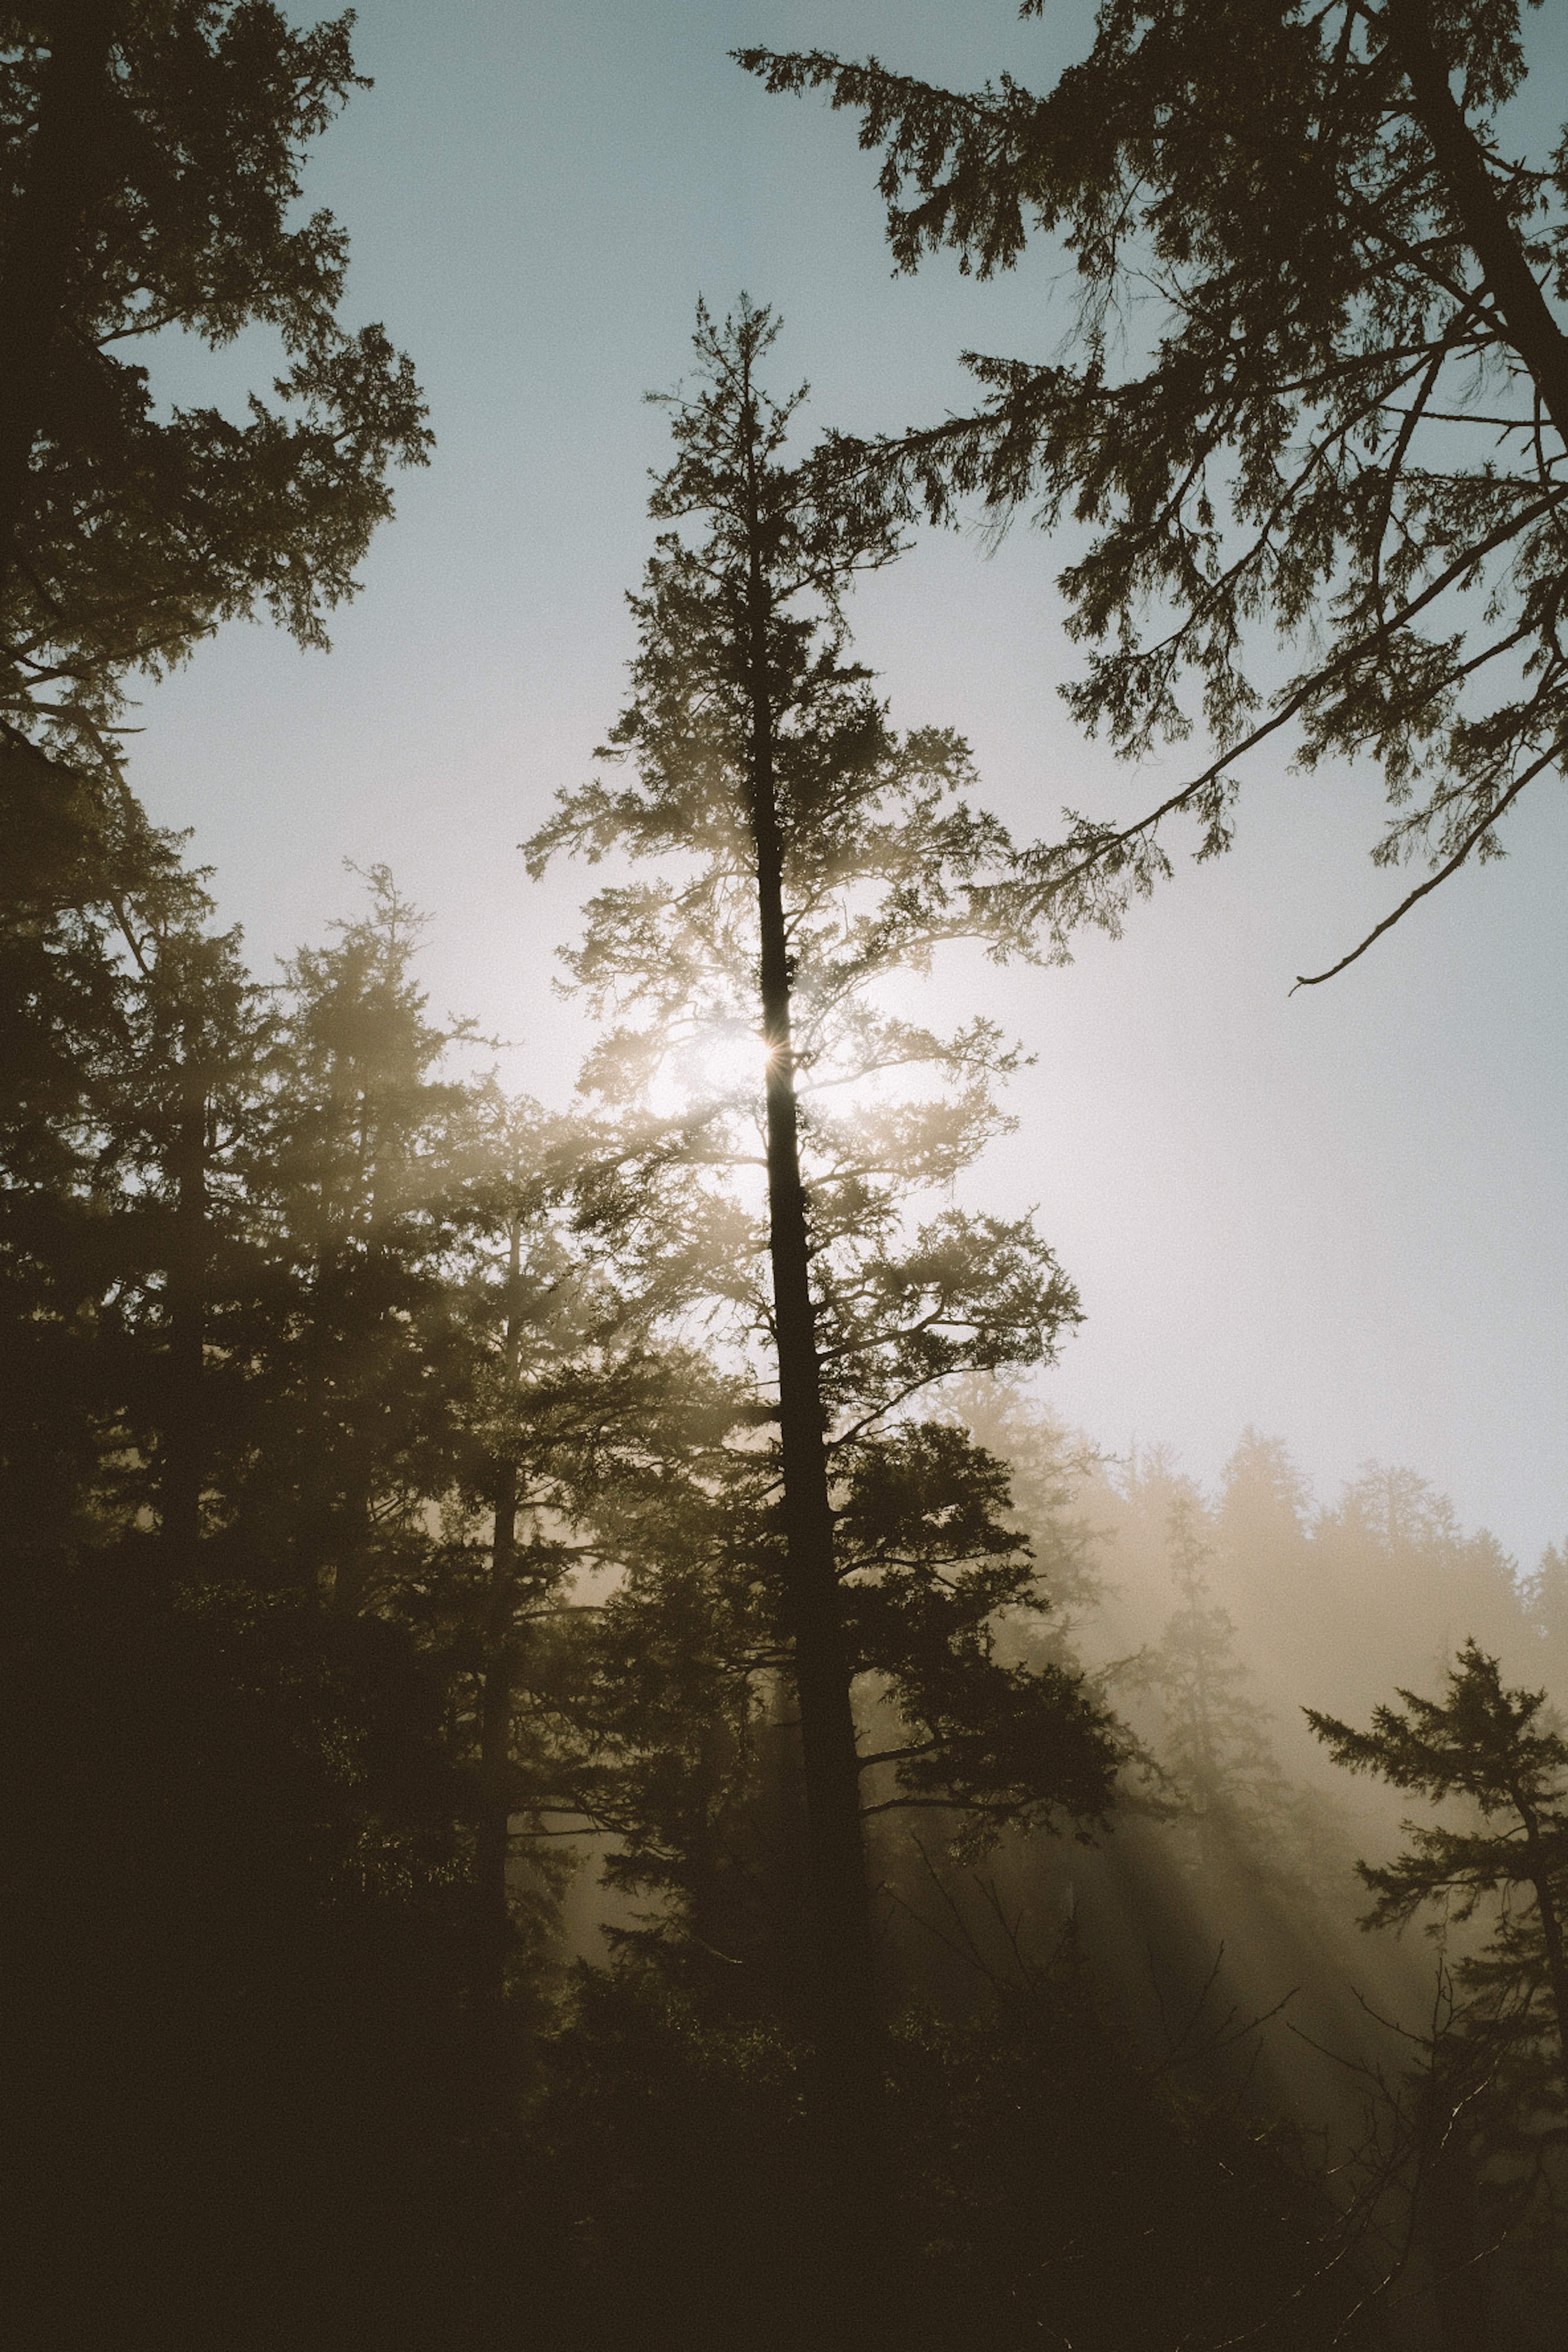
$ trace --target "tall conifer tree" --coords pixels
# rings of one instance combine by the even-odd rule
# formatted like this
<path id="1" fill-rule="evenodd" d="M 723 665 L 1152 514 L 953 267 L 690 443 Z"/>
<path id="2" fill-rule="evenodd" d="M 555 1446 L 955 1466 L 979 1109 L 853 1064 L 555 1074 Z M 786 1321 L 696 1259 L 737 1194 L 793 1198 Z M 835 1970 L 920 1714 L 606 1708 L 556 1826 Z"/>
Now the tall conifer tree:
<path id="1" fill-rule="evenodd" d="M 627 1235 L 627 1270 L 673 1313 L 695 1300 L 731 1304 L 776 1378 L 784 1545 L 782 1619 L 799 1709 L 817 1968 L 819 2068 L 840 2154 L 852 2156 L 877 2100 L 879 2040 L 852 1685 L 899 1633 L 901 1704 L 926 1727 L 922 1772 L 988 1791 L 1019 1767 L 1026 1811 L 1050 1774 L 1090 1813 L 1104 1801 L 1112 1767 L 1099 1717 L 1071 1679 L 1026 1689 L 990 1658 L 984 1604 L 944 1617 L 942 1517 L 966 1483 L 936 1464 L 943 1444 L 902 1425 L 877 1454 L 872 1433 L 948 1373 L 1047 1358 L 1077 1313 L 1076 1297 L 1031 1227 L 946 1210 L 911 1235 L 904 1206 L 923 1187 L 948 1186 L 1001 1127 L 990 1087 L 1017 1060 L 986 1020 L 944 1039 L 876 997 L 891 972 L 923 974 L 940 941 L 982 935 L 999 952 L 1019 942 L 992 920 L 984 877 L 1006 854 L 1003 830 L 955 796 L 971 774 L 965 745 L 938 729 L 895 736 L 863 670 L 848 658 L 842 600 L 854 576 L 899 552 L 894 520 L 810 457 L 790 464 L 784 446 L 800 397 L 774 403 L 758 375 L 778 328 L 746 303 L 721 330 L 699 309 L 697 386 L 670 403 L 677 462 L 657 485 L 651 511 L 668 525 L 633 608 L 640 629 L 632 700 L 606 750 L 637 776 L 565 795 L 557 816 L 527 845 L 536 872 L 559 848 L 680 857 L 688 877 L 601 892 L 571 968 L 597 1008 L 644 1016 L 604 1039 L 583 1078 L 614 1112 L 588 1209 Z M 768 1285 L 753 1290 L 757 1227 L 743 1189 L 716 1190 L 711 1172 L 749 1158 L 766 1190 Z M 1017 1553 L 986 1505 L 965 1530 L 980 1552 Z M 885 1524 L 835 1527 L 835 1516 L 876 1493 Z M 971 1718 L 978 1682 L 996 1708 L 991 1741 Z M 918 1071 L 937 1073 L 938 1100 L 899 1096 Z M 874 1097 L 857 1115 L 844 1106 L 857 1085 Z"/>

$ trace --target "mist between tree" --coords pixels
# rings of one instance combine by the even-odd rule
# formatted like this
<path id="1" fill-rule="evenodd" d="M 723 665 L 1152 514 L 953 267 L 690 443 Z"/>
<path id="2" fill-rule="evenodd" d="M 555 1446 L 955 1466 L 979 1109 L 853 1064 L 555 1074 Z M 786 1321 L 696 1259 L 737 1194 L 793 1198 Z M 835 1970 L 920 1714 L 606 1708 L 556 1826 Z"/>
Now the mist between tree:
<path id="1" fill-rule="evenodd" d="M 62 2341 L 125 2308 L 148 2338 L 237 2305 L 232 2340 L 340 2340 L 367 2320 L 403 2342 L 783 2342 L 823 2299 L 902 2341 L 1140 2344 L 1476 2342 L 1552 2342 L 1562 2042 L 1533 1891 L 1505 1851 L 1521 1831 L 1461 1769 L 1437 1804 L 1337 1770 L 1301 1711 L 1354 1727 L 1410 1690 L 1440 1706 L 1470 1638 L 1516 1688 L 1568 1691 L 1568 1554 L 1524 1573 L 1412 1472 L 1370 1466 L 1334 1500 L 1314 1501 L 1282 1442 L 1248 1431 L 1209 1496 L 1157 1447 L 1115 1461 L 1051 1418 L 1030 1369 L 1069 1339 L 1078 1301 L 1039 1238 L 953 1202 L 982 1197 L 1012 1046 L 976 1022 L 945 1041 L 822 979 L 800 1092 L 835 1541 L 870 1895 L 882 2181 L 851 2214 L 873 2308 L 820 2248 L 820 1980 L 784 1551 L 762 1148 L 764 1062 L 723 895 L 618 882 L 591 904 L 575 977 L 656 998 L 651 1024 L 608 1026 L 571 1117 L 502 1094 L 483 1037 L 433 1020 L 418 979 L 420 919 L 384 868 L 348 880 L 345 919 L 264 982 L 172 840 L 12 756 L 5 775 L 27 860 L 6 900 L 5 951 L 22 1003 L 6 1095 L 6 1756 L 18 2131 L 13 2246 Z M 1469 1843 L 1403 1934 L 1358 1927 L 1416 1821 Z M 1562 1751 L 1547 1755 L 1546 1906 L 1562 1894 Z M 880 919 L 863 877 L 820 919 L 852 949 Z"/>
<path id="2" fill-rule="evenodd" d="M 1209 1496 L 1157 1448 L 1118 1462 L 1052 1420 L 1037 1390 L 1084 1310 L 1035 1220 L 989 1213 L 985 1170 L 1026 1046 L 977 1008 L 927 1020 L 984 961 L 1039 954 L 960 736 L 897 729 L 848 646 L 845 573 L 895 552 L 896 524 L 780 453 L 790 415 L 750 383 L 770 320 L 698 320 L 699 389 L 677 411 L 674 517 L 634 607 L 641 648 L 595 782 L 564 796 L 528 854 L 613 859 L 563 971 L 599 1029 L 569 1113 L 506 1093 L 474 1024 L 434 1019 L 418 971 L 423 917 L 382 866 L 349 877 L 344 919 L 265 979 L 177 840 L 151 827 L 125 783 L 7 743 L 4 1146 L 6 1885 L 13 2102 L 9 2257 L 44 2317 L 38 2341 L 729 2344 L 1411 2345 L 1553 2342 L 1560 2268 L 1564 1745 L 1542 1690 L 1568 1691 L 1568 1557 L 1525 1575 L 1411 1472 L 1375 1469 L 1318 1505 L 1280 1441 L 1248 1432 Z M 810 1384 L 789 1391 L 790 1278 Z M 759 803 L 756 741 L 767 725 L 773 802 Z"/>
<path id="3" fill-rule="evenodd" d="M 697 308 L 689 376 L 672 392 L 623 709 L 522 855 L 601 866 L 562 976 L 594 1027 L 572 1108 L 507 1091 L 477 1025 L 431 1014 L 415 904 L 373 863 L 329 936 L 260 975 L 178 838 L 148 823 L 120 746 L 128 688 L 260 608 L 312 647 L 430 432 L 413 370 L 380 327 L 343 328 L 346 240 L 328 214 L 298 222 L 301 154 L 357 85 L 346 18 L 301 33 L 263 0 L 101 1 L 12 22 L 4 48 L 13 174 L 0 318 L 0 741 L 4 1367 L 0 1376 L 0 1957 L 5 1974 L 5 2271 L 30 2346 L 751 2347 L 1471 2352 L 1560 2345 L 1568 2263 L 1568 1548 L 1524 1572 L 1410 1471 L 1375 1467 L 1317 1502 L 1280 1439 L 1248 1430 L 1209 1495 L 1158 1448 L 1116 1461 L 1040 1402 L 1087 1307 L 1035 1214 L 997 1214 L 986 1168 L 1029 1045 L 989 1017 L 987 969 L 1061 963 L 1169 874 L 1161 823 L 1194 814 L 1204 856 L 1229 842 L 1236 758 L 1289 724 L 1303 758 L 1373 757 L 1392 803 L 1379 863 L 1426 855 L 1433 870 L 1345 962 L 1468 860 L 1561 749 L 1561 460 L 1568 350 L 1545 302 L 1558 176 L 1498 163 L 1482 134 L 1525 70 L 1508 7 L 1270 10 L 1103 9 L 1091 56 L 1040 102 L 1010 82 L 967 102 L 824 56 L 742 55 L 776 91 L 827 87 L 882 150 L 894 256 L 1009 267 L 1032 216 L 1072 232 L 1089 337 L 1080 369 L 977 360 L 982 410 L 896 443 L 805 437 L 767 307 Z M 954 723 L 903 725 L 852 649 L 852 590 L 971 495 L 997 525 L 1026 500 L 1103 531 L 1068 581 L 1092 662 L 1068 700 L 1134 758 L 1188 730 L 1176 685 L 1195 670 L 1218 759 L 1130 826 L 1071 816 L 1058 843 L 1013 843 Z M 261 322 L 282 336 L 287 371 L 246 419 L 158 403 L 120 346 L 175 328 L 215 350 Z M 1106 392 L 1125 217 L 1165 174 L 1153 236 L 1173 331 Z M 1263 617 L 1312 665 L 1268 700 L 1238 663 Z M 1471 418 L 1432 406 L 1455 370 L 1506 404 Z M 1486 579 L 1479 651 L 1466 652 L 1453 593 Z"/>

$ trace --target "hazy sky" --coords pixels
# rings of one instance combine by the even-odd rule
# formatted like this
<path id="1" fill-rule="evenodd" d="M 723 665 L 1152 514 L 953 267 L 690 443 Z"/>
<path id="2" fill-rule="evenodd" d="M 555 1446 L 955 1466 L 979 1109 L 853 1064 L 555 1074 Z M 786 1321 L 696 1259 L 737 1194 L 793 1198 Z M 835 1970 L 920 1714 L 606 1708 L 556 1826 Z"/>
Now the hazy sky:
<path id="1" fill-rule="evenodd" d="M 307 190 L 351 232 L 350 322 L 382 318 L 426 385 L 439 446 L 429 473 L 406 478 L 329 656 L 305 656 L 263 627 L 231 629 L 145 700 L 132 775 L 158 820 L 186 825 L 260 967 L 355 905 L 341 860 L 384 860 L 431 914 L 432 998 L 517 1040 L 511 1081 L 557 1101 L 569 1095 L 581 1035 L 549 996 L 552 955 L 588 883 L 572 868 L 535 887 L 515 849 L 561 784 L 580 781 L 621 699 L 631 632 L 622 600 L 647 555 L 646 469 L 665 463 L 665 426 L 639 396 L 682 373 L 697 293 L 720 310 L 743 289 L 785 313 L 778 381 L 811 380 L 813 422 L 860 430 L 925 421 L 967 400 L 961 348 L 1048 357 L 1059 335 L 1048 257 L 987 288 L 946 265 L 892 279 L 873 173 L 847 116 L 767 96 L 726 57 L 737 43 L 831 47 L 966 86 L 1005 68 L 1040 82 L 1089 22 L 1082 5 L 1021 26 L 1010 0 L 361 0 L 355 52 L 374 82 L 320 143 Z M 1292 975 L 1331 962 L 1387 908 L 1398 885 L 1369 865 L 1382 794 L 1372 772 L 1291 776 L 1280 757 L 1252 762 L 1237 850 L 1217 866 L 1185 866 L 1117 944 L 1090 940 L 1071 971 L 976 972 L 975 990 L 1039 1058 L 1013 1093 L 1021 1131 L 988 1162 L 988 1197 L 1009 1212 L 1033 1202 L 1089 1312 L 1044 1393 L 1105 1446 L 1167 1438 L 1194 1474 L 1212 1479 L 1247 1422 L 1285 1437 L 1325 1496 L 1367 1455 L 1417 1467 L 1530 1565 L 1568 1529 L 1568 1137 L 1563 1055 L 1568 813 L 1550 782 L 1507 824 L 1507 862 L 1461 877 L 1331 988 L 1289 996 Z M 1077 736 L 1055 691 L 1073 667 L 1052 583 L 1062 554 L 1022 528 L 989 560 L 971 537 L 929 537 L 857 600 L 858 649 L 882 674 L 896 721 L 951 723 L 974 743 L 990 802 L 1023 836 L 1049 830 L 1061 803 L 1134 812 L 1182 761 L 1138 776 Z M 260 341 L 200 367 L 179 354 L 164 385 L 230 400 L 271 371 Z"/>

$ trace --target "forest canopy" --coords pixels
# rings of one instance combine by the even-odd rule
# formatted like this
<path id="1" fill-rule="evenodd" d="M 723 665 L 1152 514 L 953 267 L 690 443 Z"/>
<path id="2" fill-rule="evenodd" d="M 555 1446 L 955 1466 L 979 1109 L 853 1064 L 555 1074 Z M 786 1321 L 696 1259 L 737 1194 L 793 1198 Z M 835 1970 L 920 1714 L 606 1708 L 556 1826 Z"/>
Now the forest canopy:
<path id="1" fill-rule="evenodd" d="M 224 622 L 263 611 L 305 646 L 326 646 L 326 614 L 350 595 L 372 530 L 392 512 L 389 472 L 426 462 L 432 437 L 413 366 L 375 323 L 350 330 L 342 320 L 348 236 L 325 208 L 298 217 L 303 158 L 358 85 L 349 43 L 351 15 L 298 30 L 270 0 L 85 0 L 57 11 L 6 10 L 0 33 L 0 194 L 5 223 L 0 310 L 0 715 L 10 729 L 89 764 L 111 759 L 130 677 L 163 674 Z M 257 326 L 277 337 L 282 370 L 237 422 L 216 404 L 162 406 L 160 363 L 178 334 L 216 351 Z"/>
<path id="2" fill-rule="evenodd" d="M 1208 742 L 1178 788 L 1128 822 L 1065 814 L 1066 832 L 1022 856 L 1022 897 L 1059 935 L 1085 920 L 1109 921 L 1170 868 L 1163 832 L 1177 814 L 1195 821 L 1199 857 L 1228 846 L 1246 761 L 1276 738 L 1306 770 L 1327 758 L 1376 761 L 1390 806 L 1377 862 L 1425 858 L 1431 871 L 1335 971 L 1467 861 L 1502 855 L 1500 821 L 1533 782 L 1560 769 L 1564 723 L 1563 506 L 1568 492 L 1568 341 L 1547 297 L 1564 293 L 1568 237 L 1560 157 L 1516 153 L 1505 111 L 1528 70 L 1529 30 L 1517 0 L 1456 5 L 1106 0 L 1089 52 L 1040 95 L 1011 78 L 959 92 L 827 53 L 737 52 L 772 91 L 823 89 L 861 119 L 861 146 L 881 155 L 889 244 L 902 271 L 946 250 L 983 277 L 1017 268 L 1032 237 L 1069 257 L 1072 277 L 1041 319 L 1071 355 L 1053 363 L 967 352 L 982 397 L 973 414 L 845 449 L 842 457 L 943 521 L 974 496 L 999 527 L 1019 510 L 1085 541 L 1058 580 L 1088 667 L 1064 692 L 1075 716 L 1134 761 L 1200 729 Z"/>
<path id="3" fill-rule="evenodd" d="M 53 1076 L 5 1131 L 5 1612 L 6 1970 L 15 2005 L 13 2260 L 73 2326 L 101 2313 L 60 2233 L 113 2249 L 116 2301 L 204 2327 L 242 2278 L 258 2334 L 333 2342 L 350 2306 L 434 2345 L 459 2315 L 589 2347 L 657 2299 L 689 2341 L 733 2341 L 764 2308 L 788 2335 L 801 2308 L 789 2246 L 817 2225 L 800 2115 L 811 2085 L 806 1819 L 795 1751 L 774 1412 L 745 1350 L 681 1337 L 686 1305 L 718 1276 L 740 1328 L 759 1314 L 756 1197 L 715 1220 L 720 1135 L 756 1127 L 756 1062 L 650 1112 L 636 1074 L 568 1120 L 501 1091 L 478 1041 L 431 1020 L 418 977 L 421 922 L 384 868 L 364 877 L 357 909 L 262 985 L 171 843 L 130 841 L 57 941 L 57 989 L 35 1002 Z M 885 2067 L 890 2230 L 956 2217 L 913 2272 L 934 2346 L 982 2313 L 1000 2341 L 1063 2303 L 1063 2279 L 1022 2257 L 1040 2201 L 1092 2256 L 1069 2286 L 1075 2336 L 1115 2352 L 1172 2322 L 1210 2344 L 1243 2322 L 1276 2343 L 1366 2342 L 1484 2293 L 1521 2344 L 1553 2292 L 1561 2053 L 1545 1927 L 1504 1812 L 1479 1835 L 1451 1804 L 1469 1764 L 1431 1762 L 1460 1697 L 1530 1757 L 1554 1841 L 1562 1748 L 1534 1691 L 1568 1687 L 1561 1557 L 1530 1580 L 1411 1473 L 1372 1470 L 1320 1507 L 1281 1444 L 1248 1433 L 1212 1497 L 1157 1452 L 1115 1464 L 1058 1426 L 1007 1368 L 956 1362 L 879 1435 L 857 1428 L 865 1376 L 835 1373 L 834 1534 L 853 1656 Z M 1303 1700 L 1344 1755 L 1439 1801 L 1405 1861 L 1387 1813 L 1349 1813 L 1292 1726 Z M 1432 1968 L 1417 1948 L 1357 1941 L 1355 1859 L 1389 1919 L 1463 1878 L 1469 1909 Z M 1338 2189 L 1279 2135 L 1303 2114 L 1331 2135 Z M 1478 1633 L 1434 1702 L 1427 1662 L 1457 1624 Z M 569 1885 L 582 1969 L 562 1968 L 559 1905 Z M 1444 2236 L 1458 2197 L 1479 2271 Z M 618 885 L 590 921 L 628 938 Z M 151 2133 L 162 2170 L 116 2178 Z M 1140 2200 L 1130 2242 L 1121 2188 L 1133 2161 Z"/>
<path id="4" fill-rule="evenodd" d="M 626 692 L 582 781 L 532 811 L 517 887 L 574 856 L 597 871 L 561 971 L 590 1034 L 574 1098 L 550 1105 L 512 1081 L 524 1049 L 433 1004 L 425 913 L 379 856 L 350 866 L 341 914 L 264 967 L 191 850 L 131 789 L 125 705 L 231 618 L 268 616 L 313 650 L 431 431 L 411 361 L 349 312 L 345 231 L 305 200 L 309 148 L 359 89 L 349 16 L 309 27 L 267 0 L 66 0 L 5 15 L 0 51 L 0 2260 L 31 2352 L 103 2345 L 932 2352 L 968 2344 L 1098 2352 L 1481 2352 L 1555 2347 L 1567 2271 L 1568 1547 L 1527 1572 L 1414 1470 L 1369 1463 L 1324 1502 L 1281 1440 L 1249 1427 L 1207 1488 L 1160 1445 L 1113 1454 L 1051 1411 L 1046 1380 L 1092 1310 L 1041 1213 L 1009 1203 L 996 1168 L 1034 1041 L 998 1018 L 999 967 L 1046 965 L 1165 868 L 1156 820 L 1019 848 L 956 722 L 896 709 L 851 642 L 856 591 L 967 499 L 1099 531 L 1069 583 L 1092 664 L 1077 702 L 1134 754 L 1188 723 L 1181 680 L 1196 669 L 1218 761 L 1175 797 L 1224 846 L 1241 752 L 1291 725 L 1303 758 L 1373 749 L 1395 798 L 1385 860 L 1419 849 L 1451 872 L 1556 753 L 1557 182 L 1495 144 L 1524 59 L 1508 6 L 1104 5 L 1091 55 L 1043 100 L 1009 82 L 970 100 L 827 58 L 747 57 L 779 88 L 829 86 L 882 151 L 896 256 L 1009 268 L 1030 235 L 1066 237 L 1082 276 L 1076 354 L 1058 368 L 980 360 L 981 412 L 880 444 L 811 426 L 768 307 L 699 308 L 630 610 Z M 262 334 L 284 372 L 235 416 L 163 399 L 158 369 Z M 1325 615 L 1334 640 L 1284 692 L 1248 664 L 1270 623 L 1301 653 Z M 1160 323 L 1140 344 L 1127 289 L 1152 268 Z"/>

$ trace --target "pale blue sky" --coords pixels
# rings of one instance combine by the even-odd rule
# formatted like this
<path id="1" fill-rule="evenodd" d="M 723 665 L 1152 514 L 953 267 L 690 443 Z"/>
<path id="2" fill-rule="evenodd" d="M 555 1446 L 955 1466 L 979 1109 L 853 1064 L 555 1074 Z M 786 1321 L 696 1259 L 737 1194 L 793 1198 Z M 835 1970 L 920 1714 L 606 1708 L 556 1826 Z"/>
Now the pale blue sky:
<path id="1" fill-rule="evenodd" d="M 406 478 L 329 656 L 306 656 L 262 628 L 230 630 L 145 702 L 132 773 L 157 818 L 187 825 L 259 963 L 313 935 L 353 900 L 340 861 L 385 859 L 432 915 L 432 995 L 520 1041 L 513 1081 L 557 1099 L 570 1089 L 577 1043 L 547 983 L 586 880 L 569 870 L 536 889 L 515 850 L 559 784 L 579 781 L 619 703 L 630 632 L 622 601 L 647 554 L 646 469 L 664 463 L 664 425 L 639 396 L 680 374 L 697 293 L 721 310 L 743 288 L 786 314 L 779 377 L 812 380 L 812 420 L 860 430 L 924 420 L 965 399 L 960 347 L 1046 355 L 1054 341 L 1046 258 L 987 289 L 946 268 L 893 280 L 872 175 L 848 118 L 766 96 L 725 55 L 741 42 L 830 46 L 965 85 L 1003 67 L 1039 80 L 1087 12 L 1071 5 L 1049 30 L 1018 24 L 1010 0 L 364 0 L 356 54 L 376 81 L 323 141 L 308 187 L 351 232 L 350 316 L 380 319 L 416 360 L 440 443 L 429 473 Z M 1294 778 L 1265 761 L 1254 768 L 1237 851 L 1218 866 L 1185 867 L 1117 945 L 1092 940 L 1070 972 L 977 973 L 975 986 L 1040 1058 L 1014 1096 L 1023 1130 L 993 1161 L 998 1206 L 1036 1202 L 1091 1318 L 1044 1391 L 1105 1446 L 1167 1438 L 1197 1475 L 1212 1478 L 1247 1421 L 1285 1437 L 1322 1494 L 1372 1454 L 1421 1469 L 1529 1564 L 1568 1530 L 1568 1134 L 1561 1036 L 1568 944 L 1562 908 L 1568 820 L 1557 785 L 1510 821 L 1507 862 L 1461 877 L 1332 988 L 1288 997 L 1292 974 L 1328 962 L 1387 908 L 1392 884 L 1369 866 L 1381 795 L 1372 774 Z M 989 562 L 970 539 L 930 539 L 859 599 L 859 649 L 883 674 L 896 719 L 950 722 L 974 742 L 990 798 L 1020 834 L 1047 830 L 1061 802 L 1133 809 L 1149 786 L 1076 736 L 1054 690 L 1073 667 L 1051 583 L 1061 554 L 1022 530 Z M 215 380 L 233 393 L 256 352 L 219 362 Z"/>

